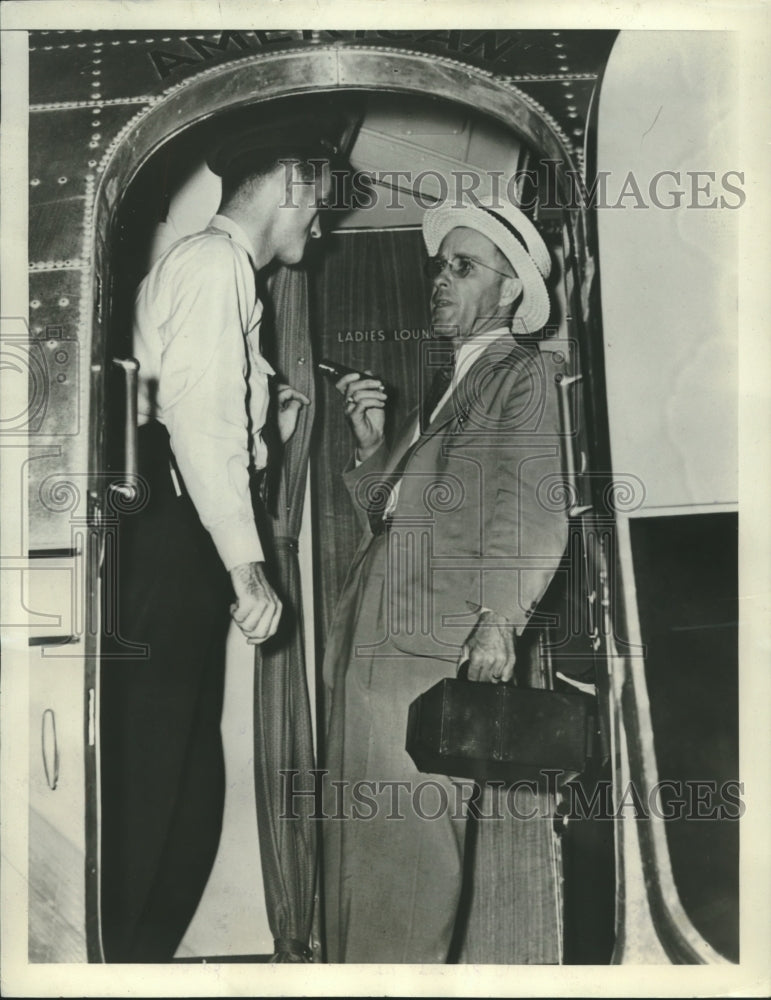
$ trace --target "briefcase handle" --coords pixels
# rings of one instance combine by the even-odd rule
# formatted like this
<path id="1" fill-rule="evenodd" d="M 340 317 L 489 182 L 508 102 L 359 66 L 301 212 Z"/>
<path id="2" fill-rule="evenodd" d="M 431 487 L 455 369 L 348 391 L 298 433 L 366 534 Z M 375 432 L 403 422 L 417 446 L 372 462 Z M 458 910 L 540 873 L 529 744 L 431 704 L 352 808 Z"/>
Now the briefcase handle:
<path id="1" fill-rule="evenodd" d="M 468 679 L 469 660 L 465 658 L 458 666 L 456 676 L 457 680 L 467 681 L 470 683 L 474 683 Z M 514 679 L 513 676 L 510 680 L 505 682 L 499 682 L 499 684 L 514 686 Z"/>
<path id="2" fill-rule="evenodd" d="M 469 659 L 468 650 L 465 642 L 461 654 L 456 670 L 456 679 L 464 681 L 469 681 L 468 675 L 469 663 Z M 508 681 L 499 683 L 515 686 L 514 678 L 512 674 L 512 678 Z"/>

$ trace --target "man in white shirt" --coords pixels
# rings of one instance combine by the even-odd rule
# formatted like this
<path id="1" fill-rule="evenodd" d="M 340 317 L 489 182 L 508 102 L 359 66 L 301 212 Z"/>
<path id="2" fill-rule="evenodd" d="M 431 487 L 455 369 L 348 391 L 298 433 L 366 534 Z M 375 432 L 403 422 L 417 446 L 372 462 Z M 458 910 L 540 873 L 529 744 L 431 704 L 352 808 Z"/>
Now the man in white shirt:
<path id="1" fill-rule="evenodd" d="M 438 340 L 426 344 L 425 364 L 438 367 L 438 388 L 410 418 L 390 450 L 384 440 L 386 393 L 377 379 L 347 374 L 337 383 L 357 445 L 354 466 L 344 476 L 365 534 L 338 602 L 325 653 L 325 681 L 332 689 L 327 754 L 326 816 L 324 849 L 328 959 L 332 962 L 447 962 L 460 895 L 465 829 L 451 778 L 420 774 L 404 748 L 409 703 L 468 660 L 468 680 L 496 683 L 512 680 L 516 659 L 515 640 L 548 587 L 565 549 L 568 527 L 564 511 L 546 502 L 540 488 L 560 477 L 560 433 L 555 381 L 533 337 L 549 319 L 549 299 L 544 280 L 550 269 L 548 250 L 530 221 L 514 207 L 442 206 L 425 212 L 423 232 L 430 259 L 432 325 Z M 422 816 L 412 795 L 430 776 L 436 789 Z"/>
<path id="2" fill-rule="evenodd" d="M 223 178 L 220 208 L 205 230 L 179 240 L 162 255 L 140 286 L 135 300 L 134 349 L 140 364 L 139 421 L 139 470 L 149 491 L 145 507 L 123 521 L 120 542 L 120 631 L 122 642 L 146 649 L 128 658 L 117 656 L 103 666 L 101 696 L 102 876 L 101 891 L 102 939 L 107 961 L 170 961 L 202 895 L 217 850 L 225 792 L 220 732 L 225 641 L 229 612 L 251 645 L 264 642 L 275 634 L 283 608 L 267 574 L 252 501 L 253 481 L 269 460 L 262 433 L 269 407 L 268 383 L 274 372 L 260 352 L 261 304 L 255 286 L 256 273 L 273 263 L 293 265 L 301 261 L 309 240 L 320 235 L 319 212 L 330 192 L 335 151 L 316 120 L 292 119 L 227 136 L 210 156 L 210 167 Z M 278 429 L 283 442 L 290 438 L 307 398 L 287 385 L 276 391 Z"/>

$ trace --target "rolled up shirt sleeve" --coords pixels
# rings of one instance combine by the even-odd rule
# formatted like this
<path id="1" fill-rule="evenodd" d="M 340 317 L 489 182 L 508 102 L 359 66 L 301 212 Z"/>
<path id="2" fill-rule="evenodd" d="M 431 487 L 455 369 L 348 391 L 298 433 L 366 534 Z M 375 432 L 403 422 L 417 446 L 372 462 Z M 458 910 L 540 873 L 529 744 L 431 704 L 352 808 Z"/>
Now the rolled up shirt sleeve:
<path id="1" fill-rule="evenodd" d="M 264 556 L 254 518 L 249 481 L 250 429 L 247 390 L 267 393 L 267 376 L 263 370 L 263 381 L 248 380 L 251 365 L 246 339 L 259 323 L 261 312 L 248 259 L 242 250 L 225 238 L 209 237 L 190 247 L 173 280 L 170 311 L 162 335 L 163 344 L 158 394 L 159 414 L 170 435 L 171 446 L 189 494 L 201 520 L 209 532 L 227 570 L 245 562 L 262 561 Z"/>

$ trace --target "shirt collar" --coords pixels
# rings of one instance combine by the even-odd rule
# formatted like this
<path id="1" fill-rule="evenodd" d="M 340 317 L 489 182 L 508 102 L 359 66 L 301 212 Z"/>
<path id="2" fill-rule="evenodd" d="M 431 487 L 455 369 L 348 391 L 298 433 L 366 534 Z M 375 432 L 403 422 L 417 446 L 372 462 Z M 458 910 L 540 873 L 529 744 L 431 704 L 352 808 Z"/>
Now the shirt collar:
<path id="1" fill-rule="evenodd" d="M 249 238 L 241 226 L 229 217 L 221 214 L 215 214 L 209 222 L 209 228 L 215 228 L 224 232 L 247 251 L 247 252 L 254 266 L 256 255 L 255 250 Z"/>

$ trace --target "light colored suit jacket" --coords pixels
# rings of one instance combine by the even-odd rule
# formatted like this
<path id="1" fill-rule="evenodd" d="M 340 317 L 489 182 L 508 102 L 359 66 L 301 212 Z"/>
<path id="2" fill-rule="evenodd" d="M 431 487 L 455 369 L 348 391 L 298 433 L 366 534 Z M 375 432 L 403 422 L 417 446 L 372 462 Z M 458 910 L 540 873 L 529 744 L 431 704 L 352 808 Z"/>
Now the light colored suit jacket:
<path id="1" fill-rule="evenodd" d="M 551 581 L 568 541 L 562 484 L 561 443 L 555 366 L 552 353 L 514 337 L 493 342 L 474 363 L 419 440 L 411 446 L 418 414 L 413 412 L 390 452 L 384 446 L 357 467 L 343 474 L 365 535 L 353 564 L 356 569 L 373 540 L 368 507 L 385 501 L 387 476 L 397 470 L 409 451 L 389 532 L 386 583 L 373 582 L 386 597 L 383 612 L 390 638 L 404 653 L 455 659 L 483 607 L 508 617 L 520 634 Z M 372 581 L 358 579 L 357 604 L 373 613 L 375 594 L 366 594 Z"/>

